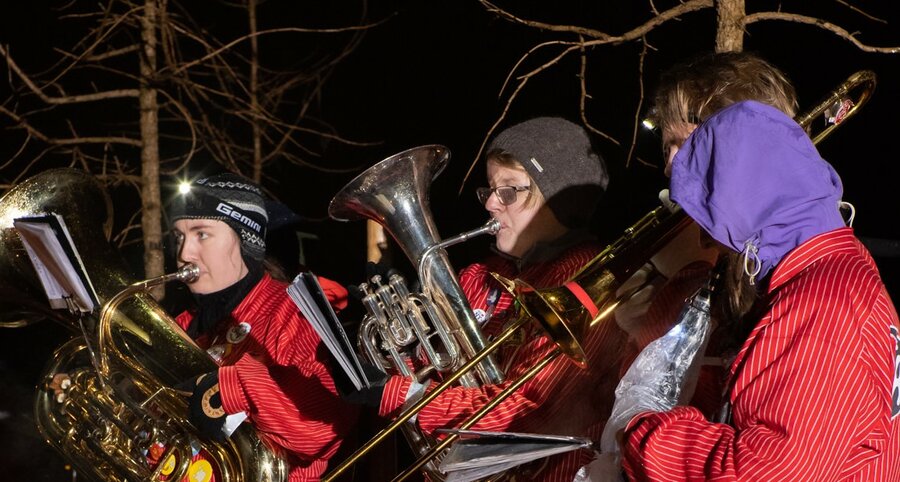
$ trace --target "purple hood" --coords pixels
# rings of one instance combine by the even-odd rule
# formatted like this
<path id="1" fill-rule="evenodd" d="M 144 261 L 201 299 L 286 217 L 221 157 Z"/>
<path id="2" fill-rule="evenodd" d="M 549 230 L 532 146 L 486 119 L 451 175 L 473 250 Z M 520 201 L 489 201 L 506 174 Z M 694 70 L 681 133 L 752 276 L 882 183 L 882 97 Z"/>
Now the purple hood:
<path id="1" fill-rule="evenodd" d="M 842 187 L 840 179 L 832 167 L 821 158 L 805 131 L 789 117 L 778 109 L 753 101 L 744 101 L 719 111 L 695 129 L 673 159 L 670 191 L 672 199 L 716 240 L 738 252 L 743 252 L 749 242 L 756 247 L 762 266 L 758 277 L 765 277 L 788 252 L 813 236 L 845 226 L 839 209 Z"/>

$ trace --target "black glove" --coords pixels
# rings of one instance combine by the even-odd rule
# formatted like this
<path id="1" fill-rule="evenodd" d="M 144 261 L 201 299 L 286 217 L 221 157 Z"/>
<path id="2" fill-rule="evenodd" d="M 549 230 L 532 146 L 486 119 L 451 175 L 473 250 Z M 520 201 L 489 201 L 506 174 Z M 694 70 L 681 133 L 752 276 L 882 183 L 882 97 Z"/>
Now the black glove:
<path id="1" fill-rule="evenodd" d="M 385 385 L 389 378 L 389 376 L 377 367 L 365 362 L 361 362 L 362 369 L 370 383 L 370 386 L 357 390 L 351 379 L 333 356 L 328 356 L 328 368 L 334 381 L 336 389 L 341 399 L 349 403 L 376 408 L 380 407 L 380 405 Z"/>
<path id="2" fill-rule="evenodd" d="M 221 443 L 226 441 L 227 437 L 223 431 L 224 424 L 226 420 L 226 413 L 222 406 L 222 402 L 219 385 L 218 370 L 202 375 L 194 380 L 190 380 L 177 386 L 192 393 L 189 399 L 188 406 L 189 411 L 188 416 L 189 421 L 197 428 L 200 433 L 211 440 Z"/>
<path id="3" fill-rule="evenodd" d="M 362 302 L 362 298 L 366 295 L 357 285 L 346 285 L 345 288 L 348 292 L 347 302 L 347 306 L 337 313 L 339 319 L 347 333 L 349 339 L 355 339 L 360 323 L 368 313 Z"/>
<path id="4" fill-rule="evenodd" d="M 376 263 L 371 261 L 367 261 L 365 269 L 366 276 L 366 280 L 372 279 L 371 278 L 376 275 L 380 275 L 382 283 L 386 283 L 392 274 L 400 273 L 399 271 L 382 262 Z"/>
<path id="5" fill-rule="evenodd" d="M 376 366 L 361 361 L 361 365 L 366 378 L 369 380 L 370 385 L 359 390 L 354 390 L 349 393 L 341 395 L 343 399 L 349 402 L 375 408 L 379 408 L 381 403 L 385 386 L 390 377 Z"/>

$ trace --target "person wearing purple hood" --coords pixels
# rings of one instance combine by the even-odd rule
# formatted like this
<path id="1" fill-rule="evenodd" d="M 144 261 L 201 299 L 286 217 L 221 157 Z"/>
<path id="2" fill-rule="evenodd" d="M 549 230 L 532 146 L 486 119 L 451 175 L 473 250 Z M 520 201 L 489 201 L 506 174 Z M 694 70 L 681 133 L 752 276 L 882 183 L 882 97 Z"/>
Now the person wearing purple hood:
<path id="1" fill-rule="evenodd" d="M 672 160 L 671 197 L 726 252 L 741 254 L 743 278 L 758 291 L 756 306 L 740 322 L 752 328 L 729 369 L 728 398 L 732 408 L 729 423 L 710 423 L 696 408 L 680 406 L 666 412 L 643 412 L 632 418 L 622 435 L 623 465 L 628 477 L 639 480 L 900 480 L 900 330 L 900 322 L 872 258 L 844 222 L 840 211 L 842 188 L 839 176 L 819 155 L 805 131 L 782 111 L 753 100 L 727 106 L 704 121 L 690 134 Z"/>
<path id="2" fill-rule="evenodd" d="M 761 57 L 749 52 L 716 52 L 702 54 L 679 63 L 661 74 L 656 91 L 651 117 L 661 138 L 664 157 L 666 162 L 665 175 L 670 176 L 672 158 L 698 124 L 720 110 L 740 101 L 753 100 L 775 107 L 791 117 L 796 115 L 798 104 L 795 91 L 784 72 Z M 651 342 L 664 335 L 675 323 L 686 299 L 707 282 L 712 268 L 719 256 L 718 252 L 700 241 L 700 228 L 693 222 L 671 242 L 653 256 L 647 266 L 623 286 L 617 294 L 630 293 L 636 285 L 643 287 L 615 311 L 615 322 L 630 334 L 622 370 L 623 375 L 640 351 Z M 719 305 L 713 320 L 713 333 L 701 367 L 692 386 L 695 391 L 690 403 L 711 418 L 719 416 L 723 408 L 723 392 L 726 368 L 748 333 L 727 321 L 741 318 L 755 299 L 755 289 L 747 289 L 740 279 L 732 276 L 723 279 L 726 302 Z M 667 189 L 659 195 L 664 204 L 670 205 Z M 722 261 L 739 264 L 739 256 L 733 255 Z"/>

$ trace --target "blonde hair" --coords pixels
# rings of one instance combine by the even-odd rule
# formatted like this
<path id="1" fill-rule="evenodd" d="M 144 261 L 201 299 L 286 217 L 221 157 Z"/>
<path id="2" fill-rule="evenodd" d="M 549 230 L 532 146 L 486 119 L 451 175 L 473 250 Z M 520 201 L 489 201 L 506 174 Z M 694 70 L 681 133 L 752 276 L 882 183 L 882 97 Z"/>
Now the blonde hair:
<path id="1" fill-rule="evenodd" d="M 792 117 L 796 116 L 798 105 L 795 89 L 784 73 L 773 65 L 754 54 L 743 52 L 726 52 L 705 54 L 672 67 L 662 75 L 656 91 L 652 119 L 662 131 L 684 124 L 699 124 L 720 110 L 740 101 L 753 100 L 772 106 Z M 739 254 L 730 253 L 725 255 L 728 266 L 724 275 L 723 298 L 719 304 L 719 315 L 724 323 L 739 331 L 744 328 L 741 323 L 761 299 L 757 287 L 749 284 L 749 278 L 743 274 L 743 264 Z"/>
<path id="2" fill-rule="evenodd" d="M 528 176 L 529 182 L 528 194 L 523 206 L 530 207 L 536 204 L 545 202 L 545 198 L 535 180 L 527 171 L 520 161 L 513 156 L 512 154 L 501 149 L 495 149 L 488 152 L 486 158 L 488 162 L 494 162 L 500 166 L 523 171 Z"/>
<path id="3" fill-rule="evenodd" d="M 798 105 L 795 89 L 782 71 L 756 55 L 743 52 L 729 52 L 704 55 L 675 66 L 662 75 L 657 89 L 652 117 L 661 130 L 683 123 L 699 124 L 716 112 L 735 103 L 746 100 L 753 100 L 773 106 L 792 117 L 796 115 Z"/>

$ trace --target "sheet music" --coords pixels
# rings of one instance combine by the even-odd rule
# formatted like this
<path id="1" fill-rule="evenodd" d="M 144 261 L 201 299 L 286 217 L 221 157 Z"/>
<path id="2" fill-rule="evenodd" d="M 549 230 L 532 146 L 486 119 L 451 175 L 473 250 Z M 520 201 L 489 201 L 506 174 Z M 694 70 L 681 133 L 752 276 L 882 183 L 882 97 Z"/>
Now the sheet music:
<path id="1" fill-rule="evenodd" d="M 291 298 L 316 331 L 356 388 L 358 390 L 369 386 L 370 382 L 366 377 L 355 351 L 354 345 L 350 341 L 341 323 L 324 293 L 315 274 L 308 272 L 304 272 L 299 274 L 289 286 L 287 290 Z"/>
<path id="2" fill-rule="evenodd" d="M 38 275 L 52 308 L 57 309 L 69 309 L 69 300 L 78 311 L 91 312 L 99 306 L 99 301 L 69 232 L 62 217 L 56 214 L 51 213 L 14 219 L 13 224 Z"/>

